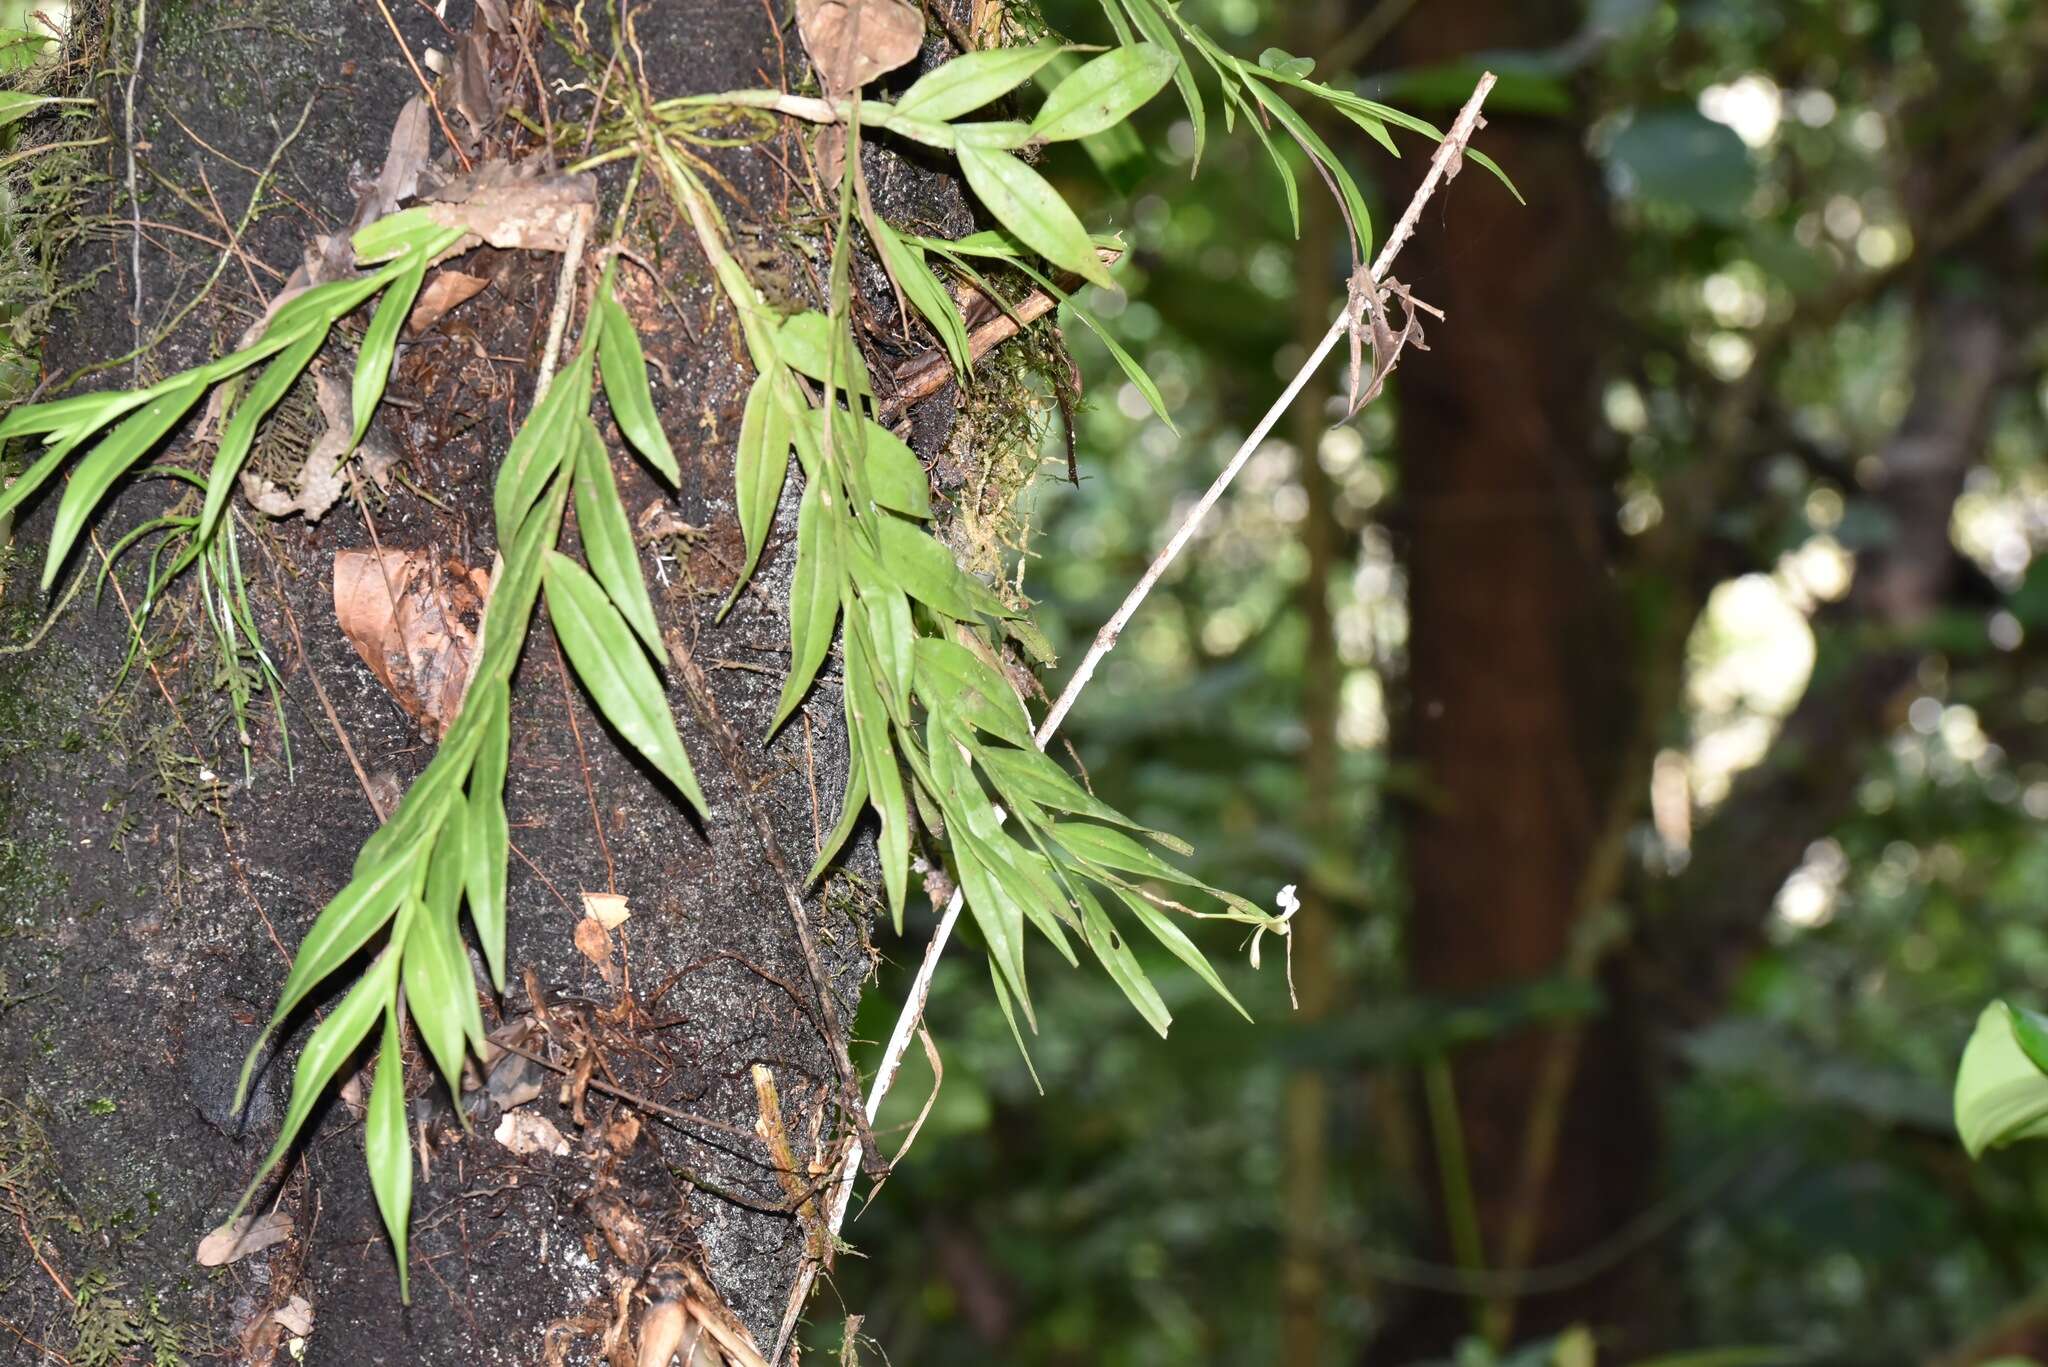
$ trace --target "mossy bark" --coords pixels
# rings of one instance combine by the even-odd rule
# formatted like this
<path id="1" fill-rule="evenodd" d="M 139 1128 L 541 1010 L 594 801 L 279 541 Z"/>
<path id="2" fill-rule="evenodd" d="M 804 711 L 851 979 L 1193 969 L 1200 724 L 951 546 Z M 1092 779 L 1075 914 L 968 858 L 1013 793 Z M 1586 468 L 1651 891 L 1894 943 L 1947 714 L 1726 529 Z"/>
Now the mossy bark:
<path id="1" fill-rule="evenodd" d="M 410 781 L 432 749 L 359 661 L 335 624 L 329 579 L 334 552 L 372 542 L 491 563 L 490 478 L 530 395 L 559 262 L 483 252 L 466 265 L 491 286 L 402 353 L 386 412 L 405 478 L 312 524 L 249 517 L 240 548 L 266 646 L 282 675 L 284 728 L 261 706 L 249 715 L 248 770 L 189 581 L 160 609 L 146 654 L 122 672 L 145 557 L 124 559 L 97 598 L 91 581 L 34 650 L 0 657 L 0 900 L 0 1314 L 5 1332 L 80 1361 L 99 1283 L 146 1341 L 152 1313 L 182 1336 L 185 1354 L 258 1361 L 284 1351 L 272 1312 L 297 1295 L 312 1303 L 307 1363 L 595 1362 L 607 1332 L 637 1317 L 650 1265 L 691 1246 L 766 1346 L 806 1250 L 802 1223 L 711 1196 L 692 1176 L 771 1206 L 787 1199 L 758 1142 L 752 1064 L 772 1067 L 800 1158 L 819 1157 L 840 1126 L 835 1075 L 784 896 L 745 805 L 764 806 L 783 854 L 800 871 L 836 815 L 845 748 L 837 689 L 828 677 L 781 735 L 761 745 L 783 675 L 796 475 L 755 585 L 722 624 L 712 620 L 738 562 L 729 470 L 747 372 L 695 246 L 666 212 L 644 216 L 664 286 L 634 303 L 660 374 L 658 405 L 685 472 L 674 494 L 618 459 L 629 513 L 660 503 L 690 534 L 662 548 L 660 610 L 710 677 L 717 708 L 747 747 L 736 773 L 678 686 L 670 697 L 714 814 L 705 826 L 624 753 L 569 680 L 541 622 L 513 689 L 511 992 L 486 1006 L 487 1024 L 532 1012 L 531 984 L 557 1016 L 556 1044 L 595 1039 L 602 1079 L 728 1129 L 641 1112 L 637 1143 L 603 1141 L 621 1106 L 593 1091 L 581 1129 L 550 1085 L 535 1103 L 572 1142 L 568 1157 L 524 1156 L 449 1124 L 446 1094 L 415 1066 L 415 1125 L 433 1152 L 414 1194 L 411 1310 L 406 1310 L 364 1173 L 357 1116 L 335 1101 L 260 1199 L 295 1218 L 291 1241 L 216 1271 L 195 1265 L 194 1245 L 229 1212 L 270 1142 L 309 1012 L 264 1071 L 245 1113 L 231 1107 L 236 1071 L 275 999 L 290 953 L 376 823 L 341 736 L 374 780 Z M 237 337 L 316 233 L 343 225 L 415 81 L 376 3 L 159 3 L 148 5 L 132 135 L 122 116 L 138 28 L 131 6 L 109 15 L 105 231 L 73 266 L 92 288 L 46 343 L 50 378 L 127 354 L 174 318 L 167 336 L 86 386 L 152 379 L 194 363 Z M 798 41 L 755 4 L 699 0 L 643 8 L 637 25 L 650 80 L 665 95 L 799 76 Z M 865 844 L 809 907 L 845 1023 L 867 972 Z M 888 212 L 954 232 L 972 225 L 946 175 L 876 148 Z M 774 158 L 736 148 L 715 154 L 735 224 L 786 225 L 791 201 Z M 24 643 L 53 603 L 32 591 L 54 492 L 25 512 L 6 601 L 6 637 Z M 164 481 L 133 481 L 57 582 L 101 570 L 99 548 L 164 505 Z M 632 899 L 605 971 L 571 943 L 581 889 Z M 413 51 L 454 45 L 427 6 L 389 5 Z M 945 442 L 952 400 L 942 395 L 916 428 L 925 447 Z M 222 223 L 238 225 L 261 180 L 258 212 L 225 254 Z M 158 457 L 189 464 L 202 454 L 185 432 Z M 126 193 L 129 146 L 138 157 L 139 204 Z M 345 377 L 348 349 L 331 343 L 324 364 Z M 138 288 L 129 227 L 144 222 Z M 647 1237 L 618 1238 L 622 1207 Z M 471 7 L 457 0 L 446 20 L 459 33 Z"/>

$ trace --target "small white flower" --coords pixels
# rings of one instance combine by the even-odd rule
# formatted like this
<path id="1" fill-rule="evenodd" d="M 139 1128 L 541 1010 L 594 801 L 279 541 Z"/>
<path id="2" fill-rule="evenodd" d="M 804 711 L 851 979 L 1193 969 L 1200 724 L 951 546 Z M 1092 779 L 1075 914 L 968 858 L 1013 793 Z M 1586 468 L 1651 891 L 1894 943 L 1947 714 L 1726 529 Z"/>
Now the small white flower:
<path id="1" fill-rule="evenodd" d="M 1290 884 L 1281 888 L 1276 895 L 1276 902 L 1281 911 L 1275 923 L 1262 925 L 1255 931 L 1250 948 L 1250 964 L 1255 971 L 1260 967 L 1261 938 L 1269 931 L 1286 941 L 1286 972 L 1291 1004 L 1298 1008 L 1291 971 L 1291 920 L 1301 908 L 1296 885 Z"/>

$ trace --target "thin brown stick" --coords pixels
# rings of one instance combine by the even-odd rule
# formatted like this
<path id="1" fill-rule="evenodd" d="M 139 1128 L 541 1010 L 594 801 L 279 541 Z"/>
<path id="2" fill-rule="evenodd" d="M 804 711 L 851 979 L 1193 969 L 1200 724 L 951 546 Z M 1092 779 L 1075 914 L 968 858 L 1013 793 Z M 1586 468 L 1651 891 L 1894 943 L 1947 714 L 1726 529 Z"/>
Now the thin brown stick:
<path id="1" fill-rule="evenodd" d="M 465 172 L 473 170 L 473 164 L 456 137 L 439 103 L 436 91 L 415 59 L 385 0 L 376 0 L 376 4 L 407 63 L 426 97 L 444 136 Z"/>

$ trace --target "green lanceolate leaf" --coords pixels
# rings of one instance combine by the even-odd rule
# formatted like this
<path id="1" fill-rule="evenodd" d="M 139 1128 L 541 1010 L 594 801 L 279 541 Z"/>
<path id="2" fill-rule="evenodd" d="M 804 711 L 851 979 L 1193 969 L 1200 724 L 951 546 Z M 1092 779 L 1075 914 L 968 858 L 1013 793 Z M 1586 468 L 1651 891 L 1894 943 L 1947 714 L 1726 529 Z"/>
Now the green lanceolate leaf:
<path id="1" fill-rule="evenodd" d="M 773 523 L 787 475 L 791 446 L 783 408 L 773 391 L 777 378 L 766 371 L 757 377 L 749 392 L 742 419 L 735 459 L 735 504 L 745 546 L 744 564 L 728 598 L 720 610 L 721 619 L 729 611 L 755 570 Z"/>
<path id="2" fill-rule="evenodd" d="M 965 323 L 950 295 L 928 268 L 922 250 L 909 244 L 887 224 L 876 218 L 873 223 L 875 241 L 891 275 L 912 307 L 922 317 L 945 348 L 956 373 L 963 376 L 971 371 L 972 359 Z"/>
<path id="3" fill-rule="evenodd" d="M 1175 837 L 1140 826 L 1113 807 L 1089 794 L 1052 759 L 1035 749 L 977 745 L 976 751 L 999 794 L 1013 802 L 1029 802 L 1048 810 L 1087 817 L 1134 830 L 1184 856 L 1193 852 Z"/>
<path id="4" fill-rule="evenodd" d="M 913 524 L 883 513 L 873 519 L 881 565 L 904 590 L 927 605 L 958 620 L 972 622 L 979 616 L 1000 617 L 1011 615 L 990 590 L 958 568 L 950 552 L 941 543 Z"/>
<path id="5" fill-rule="evenodd" d="M 39 95 L 17 90 L 0 90 L 0 129 L 48 106 L 71 104 L 88 105 L 92 102 L 84 99 Z"/>
<path id="6" fill-rule="evenodd" d="M 857 744 L 850 743 L 846 781 L 843 787 L 840 814 L 834 828 L 821 845 L 819 853 L 805 880 L 807 885 L 815 883 L 851 835 L 867 802 L 868 790 L 861 750 Z"/>
<path id="7" fill-rule="evenodd" d="M 1261 52 L 1258 63 L 1261 68 L 1279 75 L 1296 79 L 1306 78 L 1314 70 L 1315 62 L 1312 58 L 1295 56 L 1278 47 L 1268 47 Z"/>
<path id="8" fill-rule="evenodd" d="M 1166 19 L 1150 0 L 1123 0 L 1123 4 L 1136 28 L 1151 42 L 1172 53 L 1175 58 L 1172 79 L 1185 105 L 1194 133 L 1194 148 L 1190 171 L 1191 177 L 1198 171 L 1206 140 L 1206 118 L 1200 90 Z"/>
<path id="9" fill-rule="evenodd" d="M 1000 151 L 1017 151 L 1033 142 L 1033 134 L 1029 125 L 1020 121 L 1000 121 L 996 122 L 964 123 L 951 125 L 956 149 L 970 147 Z"/>
<path id="10" fill-rule="evenodd" d="M 892 584 L 870 580 L 865 582 L 857 569 L 858 597 L 864 644 L 869 653 L 891 717 L 900 725 L 907 725 L 913 666 L 913 650 L 917 637 L 908 598 Z"/>
<path id="11" fill-rule="evenodd" d="M 833 343 L 831 320 L 822 312 L 807 311 L 784 317 L 777 330 L 777 351 L 789 367 L 820 383 L 826 383 L 828 376 L 828 361 Z M 840 389 L 864 396 L 873 393 L 864 366 L 857 351 L 850 347 L 842 349 L 832 382 Z"/>
<path id="12" fill-rule="evenodd" d="M 263 1047 L 279 1024 L 323 981 L 362 949 L 392 918 L 410 895 L 420 851 L 415 847 L 366 869 L 359 866 L 355 877 L 321 912 L 299 947 L 271 1018 L 245 1062 L 235 1099 L 239 1110 Z"/>
<path id="13" fill-rule="evenodd" d="M 1175 434 L 1179 433 L 1154 380 L 1139 362 L 1104 328 L 1094 316 L 1057 287 L 1051 280 L 1025 262 L 1019 261 L 1017 267 L 1059 301 L 1100 340 L 1120 369 L 1139 391 L 1154 414 Z"/>
<path id="14" fill-rule="evenodd" d="M 907 800 L 890 737 L 889 716 L 875 681 L 873 663 L 853 633 L 847 634 L 844 680 L 847 725 L 854 744 L 860 750 L 871 803 L 881 820 L 879 846 L 886 893 L 894 924 L 900 934 L 909 873 L 909 825 Z"/>
<path id="15" fill-rule="evenodd" d="M 1049 142 L 1076 139 L 1099 133 L 1124 122 L 1132 112 L 1150 100 L 1169 82 L 1180 65 L 1177 54 L 1152 42 L 1118 47 L 1085 63 L 1050 94 L 1031 125 L 1032 136 Z"/>
<path id="16" fill-rule="evenodd" d="M 1023 912 L 1021 907 L 1001 890 L 991 866 L 992 861 L 972 831 L 972 804 L 986 801 L 948 742 L 940 735 L 927 751 L 939 801 L 947 818 L 950 848 L 962 893 L 1002 978 L 1023 1004 L 1028 1019 L 1031 1015 L 1023 955 Z"/>
<path id="17" fill-rule="evenodd" d="M 1287 103 L 1285 99 L 1262 83 L 1254 81 L 1247 85 L 1257 101 L 1302 147 L 1305 152 L 1322 166 L 1336 186 L 1340 202 L 1352 234 L 1360 261 L 1370 257 L 1373 237 L 1370 213 L 1353 177 L 1320 136 Z"/>
<path id="18" fill-rule="evenodd" d="M 1004 677 L 973 651 L 953 641 L 935 637 L 919 637 L 915 643 L 915 689 L 926 705 L 1022 747 L 1033 746 L 1032 727 L 1020 699 Z"/>
<path id="19" fill-rule="evenodd" d="M 449 952 L 461 953 L 459 941 L 452 919 L 437 927 L 438 915 L 430 908 L 416 907 L 403 949 L 401 972 L 407 1006 L 432 1059 L 450 1087 L 459 1094 L 468 1033 L 465 1018 L 476 1005 L 466 957 L 455 959 Z M 460 823 L 450 823 L 450 830 L 462 829 Z"/>
<path id="20" fill-rule="evenodd" d="M 574 499 L 585 556 L 599 584 L 655 659 L 663 658 L 664 648 L 632 532 L 615 482 L 609 455 L 594 424 L 585 419 L 574 424 L 575 458 Z"/>
<path id="21" fill-rule="evenodd" d="M 1017 1022 L 1011 999 L 1010 991 L 997 967 L 997 963 L 992 957 L 990 963 L 992 985 L 1002 1013 L 1013 1037 L 1014 1041 L 1040 1095 L 1044 1096 L 1044 1087 L 1037 1074 Z M 1020 998 L 1028 1021 L 1032 1015 L 1028 998 Z M 1035 1034 L 1035 1021 L 1030 1022 Z"/>
<path id="22" fill-rule="evenodd" d="M 656 412 L 643 349 L 628 314 L 612 295 L 608 278 L 598 293 L 596 312 L 599 330 L 598 355 L 605 393 L 619 428 L 631 445 L 673 486 L 679 484 L 680 474 L 676 459 Z"/>
<path id="23" fill-rule="evenodd" d="M 359 264 L 374 265 L 415 251 L 431 258 L 450 249 L 466 235 L 462 230 L 449 228 L 435 221 L 430 211 L 423 207 L 414 207 L 386 215 L 356 231 L 350 241 Z"/>
<path id="24" fill-rule="evenodd" d="M 115 482 L 181 420 L 205 388 L 195 375 L 172 385 L 113 429 L 82 460 L 66 488 L 53 523 L 41 586 L 47 592 L 85 525 Z M 27 474 L 17 484 L 28 482 Z"/>
<path id="25" fill-rule="evenodd" d="M 1062 822 L 1051 826 L 1051 836 L 1071 857 L 1100 867 L 1199 889 L 1238 909 L 1256 916 L 1261 914 L 1258 909 L 1239 897 L 1212 888 L 1194 876 L 1167 862 L 1121 831 L 1085 822 Z"/>
<path id="26" fill-rule="evenodd" d="M 485 682 L 508 682 L 516 665 L 530 627 L 532 609 L 538 595 L 544 563 L 543 552 L 555 543 L 568 494 L 568 479 L 558 477 L 504 554 L 504 569 L 493 589 L 486 612 L 482 651 L 472 675 L 472 690 Z"/>
<path id="27" fill-rule="evenodd" d="M 971 189 L 992 214 L 1022 242 L 1054 264 L 1108 288 L 1113 283 L 1084 227 L 1055 189 L 1033 169 L 1007 152 L 964 146 L 959 149 L 959 161 Z"/>
<path id="28" fill-rule="evenodd" d="M 768 735 L 778 730 L 809 689 L 830 649 L 845 576 L 844 559 L 839 543 L 838 518 L 823 504 L 818 481 L 805 486 L 799 511 L 797 560 L 790 601 L 791 664 Z"/>
<path id="29" fill-rule="evenodd" d="M 351 396 L 353 421 L 352 444 L 360 443 L 384 391 L 395 360 L 399 334 L 418 297 L 431 257 L 423 251 L 414 254 L 405 270 L 389 286 L 380 301 L 365 334 L 356 360 Z"/>
<path id="30" fill-rule="evenodd" d="M 413 1173 L 405 1103 L 401 1038 L 395 1011 L 387 1006 L 373 1083 L 365 1114 L 365 1155 L 375 1199 L 394 1248 L 403 1303 L 409 1304 L 409 1276 L 407 1241 Z"/>
<path id="31" fill-rule="evenodd" d="M 259 425 L 301 375 L 327 337 L 327 324 L 309 322 L 267 367 L 248 390 L 227 421 L 208 477 L 206 493 L 194 542 L 195 547 L 206 544 L 225 512 L 239 475 L 250 454 Z"/>
<path id="32" fill-rule="evenodd" d="M 1076 886 L 1071 891 L 1080 913 L 1083 938 L 1112 978 L 1142 1016 L 1163 1038 L 1167 1036 L 1172 1017 L 1159 994 L 1095 897 L 1085 888 Z"/>
<path id="33" fill-rule="evenodd" d="M 494 519 L 501 542 L 519 535 L 527 514 L 559 468 L 572 454 L 574 424 L 586 419 L 591 397 L 592 354 L 587 340 L 569 365 L 555 376 L 537 400 L 504 456 L 494 489 Z"/>
<path id="34" fill-rule="evenodd" d="M 1251 1016 L 1224 984 L 1212 965 L 1165 910 L 1154 905 L 1136 890 L 1114 885 L 1111 889 L 1156 939 L 1195 973 L 1249 1022 Z"/>
<path id="35" fill-rule="evenodd" d="M 629 627 L 587 571 L 552 549 L 546 553 L 544 583 L 550 615 L 568 659 L 608 722 L 674 785 L 702 817 L 707 807 L 677 731 L 660 680 L 633 638 Z"/>
<path id="36" fill-rule="evenodd" d="M 481 734 L 470 774 L 465 810 L 468 832 L 464 843 L 465 865 L 464 886 L 472 922 L 495 988 L 502 993 L 505 985 L 504 955 L 509 834 L 503 791 L 508 768 L 509 726 L 507 685 L 501 680 L 489 685 L 480 697 L 475 689 L 463 708 L 481 708 Z"/>
<path id="37" fill-rule="evenodd" d="M 895 112 L 924 120 L 941 122 L 953 120 L 1006 94 L 1029 79 L 1061 50 L 1056 43 L 1042 43 L 1029 46 L 988 49 L 966 53 L 946 62 L 919 78 L 895 103 Z"/>
<path id="38" fill-rule="evenodd" d="M 148 389 L 131 391 L 99 391 L 67 398 L 17 406 L 0 419 L 0 440 L 26 435 L 46 434 L 46 440 L 79 440 L 185 381 L 187 377 L 182 375 Z"/>
<path id="39" fill-rule="evenodd" d="M 929 478 L 914 452 L 897 436 L 871 419 L 863 419 L 865 470 L 871 496 L 882 507 L 914 518 L 927 519 L 931 516 Z"/>
<path id="40" fill-rule="evenodd" d="M 298 1061 L 284 1118 L 277 1137 L 236 1210 L 238 1216 L 256 1189 L 287 1152 L 329 1084 L 362 1043 L 381 1016 L 389 1011 L 397 989 L 398 955 L 388 948 L 312 1033 Z"/>

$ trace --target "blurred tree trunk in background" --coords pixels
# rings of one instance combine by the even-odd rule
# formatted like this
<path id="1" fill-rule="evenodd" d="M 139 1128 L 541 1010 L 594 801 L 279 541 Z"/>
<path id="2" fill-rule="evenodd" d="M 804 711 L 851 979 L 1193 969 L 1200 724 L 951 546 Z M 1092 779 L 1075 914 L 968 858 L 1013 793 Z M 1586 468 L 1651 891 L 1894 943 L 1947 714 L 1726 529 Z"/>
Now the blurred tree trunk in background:
<path id="1" fill-rule="evenodd" d="M 1530 208 L 1469 177 L 1454 184 L 1402 266 L 1417 295 L 1447 312 L 1429 333 L 1431 352 L 1400 371 L 1401 522 L 1409 571 L 1410 664 L 1398 745 L 1417 776 L 1405 834 L 1413 901 L 1407 937 L 1414 989 L 1435 999 L 1484 997 L 1562 974 L 1582 924 L 1588 876 L 1601 852 L 1611 790 L 1627 760 L 1630 654 L 1608 561 L 1609 497 L 1595 449 L 1598 314 L 1613 258 L 1604 196 L 1578 121 L 1494 112 L 1482 142 L 1518 181 Z M 1656 1171 L 1656 1121 L 1625 1014 L 1613 1010 L 1571 1037 L 1533 1028 L 1458 1049 L 1450 1056 L 1471 1201 L 1450 1197 L 1440 1227 L 1476 1220 L 1477 1258 L 1488 1269 L 1546 1264 L 1591 1250 L 1642 1207 Z M 1582 7 L 1571 0 L 1472 0 L 1427 9 L 1401 27 L 1392 64 L 1408 69 L 1492 49 L 1539 50 L 1572 36 Z M 1655 1319 L 1626 1263 L 1616 1272 L 1513 1307 L 1517 1340 L 1586 1319 L 1607 1327 Z M 1393 1363 L 1444 1350 L 1475 1323 L 1458 1299 L 1430 1295 L 1410 1304 L 1371 1359 Z M 1488 1328 L 1505 1336 L 1508 1306 L 1494 1305 Z M 1437 1153 L 1456 1137 L 1437 1133 Z"/>

